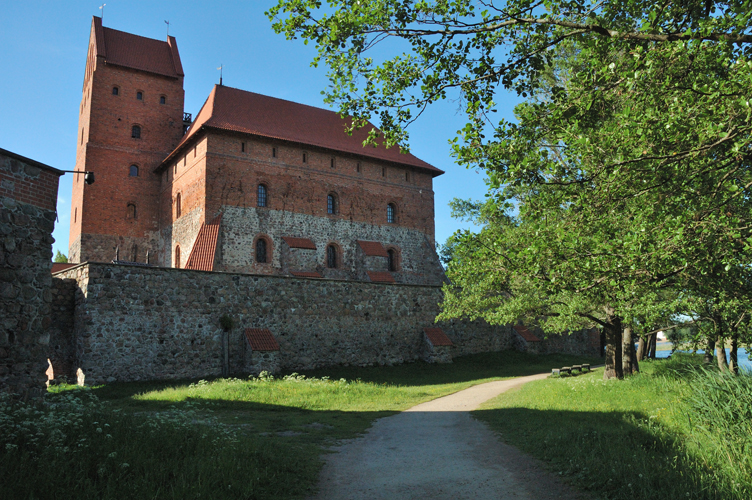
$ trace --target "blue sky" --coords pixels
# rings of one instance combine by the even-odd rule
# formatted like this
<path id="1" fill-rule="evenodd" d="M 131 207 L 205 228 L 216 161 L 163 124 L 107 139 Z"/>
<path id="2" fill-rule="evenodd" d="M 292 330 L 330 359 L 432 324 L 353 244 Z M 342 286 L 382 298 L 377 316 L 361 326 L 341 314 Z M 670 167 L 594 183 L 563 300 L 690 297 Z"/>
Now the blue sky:
<path id="1" fill-rule="evenodd" d="M 272 31 L 271 24 L 264 13 L 275 1 L 172 1 L 106 0 L 104 26 L 152 38 L 164 39 L 166 35 L 165 19 L 170 21 L 170 34 L 176 37 L 185 73 L 185 111 L 196 114 L 219 77 L 218 67 L 223 64 L 225 85 L 319 107 L 327 107 L 320 92 L 327 87 L 326 68 L 309 66 L 316 49 L 299 41 L 289 41 Z M 74 169 L 78 110 L 80 103 L 91 17 L 101 13 L 99 7 L 104 1 L 42 1 L 35 2 L 5 2 L 0 13 L 0 47 L 0 66 L 3 70 L 0 86 L 0 147 L 63 170 Z M 411 153 L 447 172 L 434 180 L 436 215 L 436 240 L 443 243 L 456 229 L 467 225 L 451 218 L 448 203 L 453 197 L 481 199 L 486 191 L 482 174 L 455 165 L 450 156 L 448 141 L 465 122 L 455 102 L 447 101 L 431 107 L 409 130 Z M 61 177 L 58 202 L 58 221 L 53 235 L 57 241 L 52 248 L 67 254 L 72 174 Z M 499 95 L 499 118 L 509 118 L 517 97 Z"/>

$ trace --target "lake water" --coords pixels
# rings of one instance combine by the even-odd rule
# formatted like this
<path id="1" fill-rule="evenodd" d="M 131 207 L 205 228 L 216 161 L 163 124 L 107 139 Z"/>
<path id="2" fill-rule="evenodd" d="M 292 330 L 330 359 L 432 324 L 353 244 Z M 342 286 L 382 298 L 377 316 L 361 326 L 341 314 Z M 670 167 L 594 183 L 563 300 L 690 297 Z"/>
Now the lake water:
<path id="1" fill-rule="evenodd" d="M 749 358 L 748 352 L 742 348 L 738 348 L 738 362 L 740 367 L 743 367 L 749 370 L 752 370 L 752 363 Z M 672 352 L 669 350 L 660 350 L 656 352 L 656 358 L 666 358 Z M 725 348 L 727 360 L 729 357 L 730 349 Z M 698 350 L 697 353 L 700 354 L 704 354 L 704 350 Z M 676 351 L 679 352 L 690 352 L 688 351 Z"/>

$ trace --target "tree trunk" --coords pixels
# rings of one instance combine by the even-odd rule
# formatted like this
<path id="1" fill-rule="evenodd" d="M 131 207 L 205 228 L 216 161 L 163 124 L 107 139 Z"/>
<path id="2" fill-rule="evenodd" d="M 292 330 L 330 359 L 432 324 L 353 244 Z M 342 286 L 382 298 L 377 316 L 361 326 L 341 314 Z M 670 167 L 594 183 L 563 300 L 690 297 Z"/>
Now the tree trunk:
<path id="1" fill-rule="evenodd" d="M 616 317 L 608 317 L 607 324 L 604 328 L 606 339 L 606 352 L 605 361 L 604 380 L 616 378 L 623 379 L 622 354 L 622 328 L 620 318 Z"/>
<path id="2" fill-rule="evenodd" d="M 731 339 L 731 343 L 729 357 L 729 370 L 736 375 L 739 373 L 738 366 L 738 336 L 735 332 Z"/>
<path id="3" fill-rule="evenodd" d="M 657 339 L 657 332 L 650 335 L 650 342 L 649 357 L 652 359 L 656 359 Z"/>
<path id="4" fill-rule="evenodd" d="M 622 369 L 625 376 L 639 372 L 639 368 L 637 364 L 637 358 L 635 352 L 631 326 L 623 329 L 622 342 Z"/>
<path id="5" fill-rule="evenodd" d="M 716 354 L 718 366 L 720 371 L 724 372 L 728 370 L 728 364 L 725 352 L 725 346 L 724 339 L 719 335 L 716 342 Z"/>
<path id="6" fill-rule="evenodd" d="M 705 351 L 703 360 L 705 364 L 709 364 L 713 361 L 715 346 L 715 340 L 709 337 Z"/>
<path id="7" fill-rule="evenodd" d="M 638 342 L 637 357 L 638 361 L 642 361 L 645 360 L 647 353 L 647 348 L 646 350 L 647 344 L 645 338 L 645 336 L 641 335 L 640 334 Z"/>

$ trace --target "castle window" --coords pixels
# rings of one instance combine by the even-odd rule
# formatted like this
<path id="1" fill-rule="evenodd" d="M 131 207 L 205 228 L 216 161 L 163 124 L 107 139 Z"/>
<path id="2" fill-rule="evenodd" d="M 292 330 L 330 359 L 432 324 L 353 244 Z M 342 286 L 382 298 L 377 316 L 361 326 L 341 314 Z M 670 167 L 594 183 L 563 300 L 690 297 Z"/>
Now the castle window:
<path id="1" fill-rule="evenodd" d="M 267 263 L 267 244 L 265 239 L 259 238 L 256 243 L 256 263 Z"/>
<path id="2" fill-rule="evenodd" d="M 165 103 L 166 105 L 166 96 L 160 96 L 160 104 L 164 105 Z"/>
<path id="3" fill-rule="evenodd" d="M 143 93 L 140 91 L 139 90 L 136 94 L 136 99 L 139 100 L 143 100 Z"/>
<path id="4" fill-rule="evenodd" d="M 141 138 L 141 127 L 137 125 L 133 125 L 132 128 L 132 138 L 139 139 Z"/>
<path id="5" fill-rule="evenodd" d="M 195 159 L 197 152 L 197 148 L 198 147 L 194 146 L 193 151 L 193 156 Z"/>
<path id="6" fill-rule="evenodd" d="M 82 127 L 81 136 L 81 145 L 83 144 L 84 134 L 84 130 Z"/>
<path id="7" fill-rule="evenodd" d="M 386 167 L 382 167 L 382 177 L 385 177 L 386 175 Z"/>
<path id="8" fill-rule="evenodd" d="M 409 172 L 405 172 L 405 179 L 408 183 L 410 179 L 410 174 Z"/>
<path id="9" fill-rule="evenodd" d="M 330 193 L 327 197 L 327 213 L 330 214 L 336 214 L 337 212 L 337 200 L 336 195 Z"/>
<path id="10" fill-rule="evenodd" d="M 331 168 L 335 168 L 335 158 L 331 157 L 333 158 L 330 158 L 330 166 Z"/>
<path id="11" fill-rule="evenodd" d="M 116 86 L 115 85 L 112 89 L 112 95 L 118 96 L 119 94 L 119 88 Z"/>
<path id="12" fill-rule="evenodd" d="M 337 268 L 337 250 L 335 246 L 331 244 L 327 246 L 327 268 Z"/>
<path id="13" fill-rule="evenodd" d="M 77 221 L 77 206 L 74 210 L 74 223 L 78 222 Z"/>
<path id="14" fill-rule="evenodd" d="M 395 223 L 396 221 L 396 209 L 395 204 L 391 203 L 387 205 L 387 222 L 390 223 Z"/>
<path id="15" fill-rule="evenodd" d="M 392 272 L 396 272 L 397 270 L 398 262 L 398 258 L 396 250 L 392 249 L 389 249 L 387 253 L 388 253 L 388 270 Z"/>
<path id="16" fill-rule="evenodd" d="M 180 258 L 181 258 L 179 245 L 177 245 L 175 249 L 175 258 L 174 267 L 176 268 L 180 268 Z"/>
<path id="17" fill-rule="evenodd" d="M 302 161 L 303 163 L 307 163 L 307 153 L 305 152 L 303 152 L 302 157 Z"/>
<path id="18" fill-rule="evenodd" d="M 272 157 L 277 157 L 277 149 L 278 148 L 274 147 L 272 149 Z"/>
<path id="19" fill-rule="evenodd" d="M 179 218 L 181 215 L 181 195 L 179 192 L 176 196 L 175 207 L 176 205 L 176 218 Z"/>
<path id="20" fill-rule="evenodd" d="M 127 218 L 133 220 L 137 219 L 137 214 L 136 205 L 132 203 L 128 203 L 130 204 L 127 204 Z"/>
<path id="21" fill-rule="evenodd" d="M 259 184 L 257 191 L 257 207 L 267 207 L 267 187 L 263 184 Z"/>
<path id="22" fill-rule="evenodd" d="M 137 165 L 131 165 L 129 168 L 129 176 L 137 177 L 139 174 L 139 169 Z"/>
<path id="23" fill-rule="evenodd" d="M 241 152 L 245 152 L 245 148 L 246 146 L 245 142 L 241 142 Z"/>
<path id="24" fill-rule="evenodd" d="M 356 164 L 356 170 L 357 172 L 361 172 L 361 164 L 362 163 L 358 162 Z"/>

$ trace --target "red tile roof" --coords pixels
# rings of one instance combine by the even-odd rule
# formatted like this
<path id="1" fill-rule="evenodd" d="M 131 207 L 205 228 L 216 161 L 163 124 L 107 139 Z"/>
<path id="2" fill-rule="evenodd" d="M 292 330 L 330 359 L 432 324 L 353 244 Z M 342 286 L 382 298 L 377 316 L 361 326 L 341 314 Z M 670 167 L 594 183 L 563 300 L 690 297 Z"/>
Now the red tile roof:
<path id="1" fill-rule="evenodd" d="M 307 238 L 303 238 L 283 236 L 282 238 L 287 244 L 291 248 L 309 249 L 316 250 L 316 246 L 313 241 Z"/>
<path id="2" fill-rule="evenodd" d="M 363 147 L 364 142 L 372 125 L 356 131 L 351 135 L 347 135 L 345 128 L 349 121 L 342 118 L 336 112 L 228 87 L 216 85 L 196 117 L 194 122 L 176 150 L 164 160 L 163 165 L 169 162 L 177 154 L 181 147 L 203 128 L 217 129 L 250 134 L 263 137 L 282 140 L 339 151 L 413 167 L 429 172 L 433 176 L 442 175 L 442 171 L 410 154 L 402 154 L 398 147 L 387 148 L 383 146 L 373 147 Z"/>
<path id="3" fill-rule="evenodd" d="M 424 332 L 426 337 L 432 345 L 437 346 L 452 346 L 454 345 L 450 339 L 446 335 L 441 328 L 435 327 L 428 328 L 424 328 Z"/>
<path id="4" fill-rule="evenodd" d="M 166 41 L 156 40 L 108 28 L 102 26 L 101 18 L 94 16 L 93 21 L 95 36 L 95 45 L 96 55 L 103 57 L 106 63 L 135 69 L 174 78 L 184 76 L 175 38 L 170 36 Z"/>
<path id="5" fill-rule="evenodd" d="M 279 345 L 269 329 L 246 328 L 245 333 L 246 339 L 253 351 L 279 351 L 280 349 Z"/>
<path id="6" fill-rule="evenodd" d="M 394 283 L 395 282 L 394 278 L 390 272 L 370 271 L 366 271 L 371 281 L 375 282 Z"/>
<path id="7" fill-rule="evenodd" d="M 290 274 L 297 277 L 314 278 L 323 278 L 323 275 L 317 272 L 294 271 L 290 271 Z"/>
<path id="8" fill-rule="evenodd" d="M 357 242 L 361 248 L 364 252 L 366 256 L 376 256 L 389 257 L 388 253 L 380 242 L 358 240 Z"/>
<path id="9" fill-rule="evenodd" d="M 526 328 L 524 325 L 515 325 L 514 328 L 521 337 L 528 342 L 541 342 L 541 339 L 540 339 Z"/>
<path id="10" fill-rule="evenodd" d="M 202 224 L 185 267 L 187 269 L 210 271 L 214 271 L 214 262 L 219 231 L 222 215 L 221 213 L 211 222 Z"/>
<path id="11" fill-rule="evenodd" d="M 72 263 L 53 263 L 52 266 L 51 273 L 56 273 L 77 265 L 78 264 Z"/>

